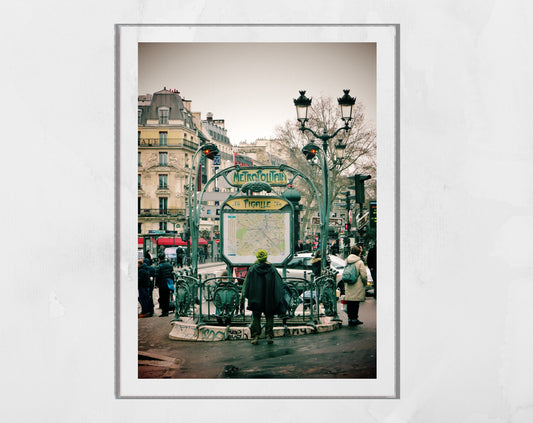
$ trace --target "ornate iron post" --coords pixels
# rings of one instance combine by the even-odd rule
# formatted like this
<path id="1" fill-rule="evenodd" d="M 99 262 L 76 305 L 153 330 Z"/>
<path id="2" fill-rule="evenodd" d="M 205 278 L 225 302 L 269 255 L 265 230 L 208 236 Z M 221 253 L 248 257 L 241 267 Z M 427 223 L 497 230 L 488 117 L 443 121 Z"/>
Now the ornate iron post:
<path id="1" fill-rule="evenodd" d="M 197 278 L 198 274 L 197 265 L 199 230 L 199 207 L 197 204 L 197 186 L 198 171 L 195 162 L 197 157 L 200 152 L 207 158 L 212 159 L 218 154 L 218 148 L 213 144 L 203 144 L 197 149 L 193 157 L 192 162 L 191 169 L 189 173 L 188 205 L 189 217 L 188 222 L 190 234 L 191 256 L 191 269 L 193 277 Z M 194 188 L 193 198 L 191 200 L 191 192 Z M 193 172 L 195 173 L 194 184 L 193 183 Z"/>
<path id="2" fill-rule="evenodd" d="M 294 237 L 295 239 L 294 246 L 296 246 L 300 237 L 300 212 L 303 208 L 303 206 L 299 204 L 300 198 L 301 200 L 301 195 L 298 190 L 294 189 L 290 183 L 287 188 L 282 194 L 284 198 L 285 198 L 293 204 L 294 212 L 294 223 L 293 221 L 294 229 Z"/>

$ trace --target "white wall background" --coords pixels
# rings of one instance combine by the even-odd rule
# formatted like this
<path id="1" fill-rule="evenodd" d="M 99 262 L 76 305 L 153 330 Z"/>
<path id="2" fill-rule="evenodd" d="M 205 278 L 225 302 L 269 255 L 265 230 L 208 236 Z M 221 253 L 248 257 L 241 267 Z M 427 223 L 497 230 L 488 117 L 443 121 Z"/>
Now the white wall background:
<path id="1" fill-rule="evenodd" d="M 305 418 L 367 422 L 529 422 L 533 420 L 533 342 L 531 318 L 533 231 L 532 162 L 533 61 L 531 52 L 533 5 L 525 0 L 400 2 L 304 1 L 247 2 L 243 1 L 96 1 L 81 3 L 47 1 L 1 3 L 0 12 L 2 104 L 2 151 L 0 173 L 2 184 L 2 317 L 0 325 L 0 384 L 3 395 L 0 411 L 4 421 L 62 422 L 228 420 L 286 421 Z M 400 23 L 401 31 L 401 398 L 396 400 L 201 400 L 118 400 L 114 398 L 114 25 L 120 23 Z"/>

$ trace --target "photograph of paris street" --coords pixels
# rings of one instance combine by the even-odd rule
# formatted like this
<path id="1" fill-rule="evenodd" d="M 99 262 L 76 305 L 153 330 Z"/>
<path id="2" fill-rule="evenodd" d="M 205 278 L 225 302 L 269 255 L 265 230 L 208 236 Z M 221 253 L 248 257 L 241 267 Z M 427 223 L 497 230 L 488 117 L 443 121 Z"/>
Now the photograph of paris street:
<path id="1" fill-rule="evenodd" d="M 377 268 L 376 263 L 377 216 L 376 43 L 140 43 L 139 47 L 138 80 L 138 379 L 183 378 L 335 378 L 376 379 L 377 346 L 376 341 Z"/>

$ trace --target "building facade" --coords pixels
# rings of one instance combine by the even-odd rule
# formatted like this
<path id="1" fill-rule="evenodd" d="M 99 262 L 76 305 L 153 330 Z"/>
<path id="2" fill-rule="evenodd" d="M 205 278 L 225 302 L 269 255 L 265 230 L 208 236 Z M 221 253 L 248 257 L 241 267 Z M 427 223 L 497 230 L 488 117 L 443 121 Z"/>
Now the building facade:
<path id="1" fill-rule="evenodd" d="M 191 189 L 199 192 L 216 172 L 233 165 L 233 147 L 230 142 L 223 120 L 213 120 L 212 114 L 208 112 L 206 121 L 201 119 L 201 112 L 191 112 L 191 101 L 183 98 L 177 90 L 169 90 L 165 87 L 162 91 L 138 96 L 138 237 L 156 235 L 161 243 L 163 237 L 179 238 L 182 233 L 186 233 L 188 228 L 188 213 L 189 181 L 190 176 L 197 181 L 192 183 Z M 201 204 L 200 235 L 208 240 L 214 238 L 219 229 L 218 215 L 215 211 L 221 202 L 207 199 Z M 194 163 L 192 162 L 196 151 L 203 143 L 215 143 L 219 150 L 219 155 L 212 161 L 198 154 Z M 208 187 L 208 191 L 224 192 L 231 189 L 217 182 Z"/>
<path id="2" fill-rule="evenodd" d="M 138 234 L 145 234 L 161 231 L 171 231 L 182 232 L 185 227 L 189 176 L 193 155 L 200 145 L 201 137 L 189 109 L 190 104 L 182 99 L 177 91 L 164 89 L 151 95 L 139 96 L 138 101 Z"/>
<path id="3" fill-rule="evenodd" d="M 262 139 L 258 139 L 252 143 L 241 142 L 238 146 L 235 147 L 235 154 L 242 159 L 243 156 L 247 157 L 253 161 L 253 165 L 261 166 L 265 166 L 269 165 L 278 166 L 284 163 L 288 163 L 286 158 L 280 156 L 281 150 L 278 144 L 279 140 Z"/>

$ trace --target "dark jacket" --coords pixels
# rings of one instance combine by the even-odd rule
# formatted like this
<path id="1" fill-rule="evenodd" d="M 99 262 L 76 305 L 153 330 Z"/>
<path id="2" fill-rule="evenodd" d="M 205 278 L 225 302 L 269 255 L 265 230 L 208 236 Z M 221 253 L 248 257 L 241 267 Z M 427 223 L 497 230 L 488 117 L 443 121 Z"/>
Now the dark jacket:
<path id="1" fill-rule="evenodd" d="M 264 315 L 272 315 L 279 314 L 283 311 L 281 307 L 281 301 L 283 294 L 283 283 L 281 277 L 273 265 L 267 262 L 254 264 L 248 271 L 245 280 L 243 289 L 244 297 L 248 299 L 248 309 L 253 311 L 266 313 Z"/>
<path id="2" fill-rule="evenodd" d="M 321 274 L 321 259 L 320 257 L 316 257 L 312 259 L 311 260 L 311 264 L 313 273 L 315 277 L 319 277 Z"/>
<path id="3" fill-rule="evenodd" d="M 156 284 L 159 288 L 164 287 L 168 288 L 167 279 L 171 279 L 174 280 L 173 267 L 169 262 L 165 260 L 159 264 L 156 270 Z"/>
<path id="4" fill-rule="evenodd" d="M 155 270 L 153 266 L 151 264 L 151 260 L 147 258 L 146 257 L 143 261 L 143 262 L 148 268 L 150 275 L 151 276 L 155 276 Z"/>
<path id="5" fill-rule="evenodd" d="M 139 268 L 138 269 L 138 286 L 139 288 L 144 287 L 152 287 L 152 282 L 150 278 L 150 276 L 152 276 L 151 270 L 154 270 L 144 262 L 143 262 Z"/>

